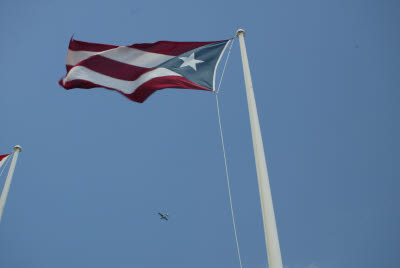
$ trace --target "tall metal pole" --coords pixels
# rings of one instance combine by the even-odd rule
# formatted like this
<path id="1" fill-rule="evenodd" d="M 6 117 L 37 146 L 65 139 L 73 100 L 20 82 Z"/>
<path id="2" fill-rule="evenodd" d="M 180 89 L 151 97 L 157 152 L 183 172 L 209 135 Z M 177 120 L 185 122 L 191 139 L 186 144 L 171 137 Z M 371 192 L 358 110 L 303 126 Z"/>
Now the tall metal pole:
<path id="1" fill-rule="evenodd" d="M 14 148 L 14 152 L 13 157 L 9 170 L 4 187 L 2 193 L 0 197 L 0 222 L 1 222 L 3 211 L 6 203 L 7 197 L 10 187 L 14 171 L 18 156 L 19 152 L 23 150 L 22 149 L 19 145 L 16 145 Z"/>
<path id="2" fill-rule="evenodd" d="M 255 158 L 259 189 L 263 220 L 267 252 L 269 268 L 281 268 L 283 267 L 281 254 L 277 230 L 269 181 L 263 144 L 256 105 L 252 83 L 249 66 L 246 49 L 244 38 L 245 30 L 239 29 L 236 34 L 239 40 L 245 81 L 249 112 Z"/>

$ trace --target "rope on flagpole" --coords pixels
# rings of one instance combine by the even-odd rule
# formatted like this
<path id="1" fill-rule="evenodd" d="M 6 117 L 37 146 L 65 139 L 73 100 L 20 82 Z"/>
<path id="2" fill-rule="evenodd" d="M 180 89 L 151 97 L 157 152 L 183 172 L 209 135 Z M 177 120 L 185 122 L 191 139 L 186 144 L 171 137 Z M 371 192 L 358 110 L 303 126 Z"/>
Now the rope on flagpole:
<path id="1" fill-rule="evenodd" d="M 231 37 L 231 43 L 227 56 L 224 66 L 221 76 L 218 87 L 217 91 L 216 89 L 216 94 L 220 93 L 219 92 L 222 81 L 225 71 L 229 58 L 230 54 L 235 38 L 234 36 L 232 39 Z"/>
<path id="2" fill-rule="evenodd" d="M 234 230 L 235 237 L 237 250 L 240 266 L 240 268 L 242 268 L 242 264 L 238 240 L 236 227 L 234 214 L 232 200 L 229 176 L 227 163 L 226 152 L 224 142 L 222 127 L 221 120 L 219 104 L 218 98 L 218 94 L 219 93 L 215 92 L 217 106 L 218 116 L 219 125 L 220 133 L 224 159 L 226 176 L 228 189 L 230 205 L 232 219 Z"/>
<path id="3" fill-rule="evenodd" d="M 226 152 L 225 148 L 222 128 L 220 111 L 218 95 L 226 68 L 229 58 L 232 47 L 236 36 L 232 38 L 231 39 L 231 43 L 227 56 L 221 76 L 219 83 L 218 88 L 215 92 L 218 116 L 219 127 L 224 158 L 225 170 L 227 182 L 228 191 L 230 204 L 230 207 L 232 219 L 234 230 L 235 239 L 239 262 L 240 264 L 240 268 L 243 268 L 242 263 L 239 245 L 236 226 L 233 207 L 232 197 L 231 193 L 229 176 L 227 162 Z"/>
<path id="4" fill-rule="evenodd" d="M 220 110 L 218 96 L 225 71 L 229 58 L 232 47 L 236 36 L 232 38 L 231 39 L 231 43 L 227 56 L 221 76 L 219 83 L 218 88 L 215 92 L 218 116 L 219 127 L 224 159 L 226 177 L 229 197 L 231 214 L 232 218 L 233 225 L 237 251 L 240 265 L 240 268 L 243 268 L 242 263 L 239 245 L 236 226 L 233 207 L 232 197 L 231 193 L 229 176 L 227 162 L 226 152 L 225 148 L 222 128 Z"/>
<path id="5" fill-rule="evenodd" d="M 9 155 L 6 160 L 2 167 L 2 169 L 0 173 L 0 178 L 3 172 L 4 172 L 5 168 L 9 161 L 11 159 L 14 152 L 13 152 L 10 154 Z"/>

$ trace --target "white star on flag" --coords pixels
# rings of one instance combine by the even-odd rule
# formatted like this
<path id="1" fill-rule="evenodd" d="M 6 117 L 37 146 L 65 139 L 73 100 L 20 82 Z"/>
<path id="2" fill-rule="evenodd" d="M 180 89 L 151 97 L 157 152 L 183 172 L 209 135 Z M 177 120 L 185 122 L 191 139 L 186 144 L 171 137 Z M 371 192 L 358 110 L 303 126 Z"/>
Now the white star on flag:
<path id="1" fill-rule="evenodd" d="M 187 66 L 193 67 L 192 68 L 196 71 L 197 71 L 196 66 L 196 64 L 204 62 L 205 61 L 200 60 L 196 60 L 194 57 L 194 52 L 188 57 L 179 57 L 183 62 L 180 68 Z"/>

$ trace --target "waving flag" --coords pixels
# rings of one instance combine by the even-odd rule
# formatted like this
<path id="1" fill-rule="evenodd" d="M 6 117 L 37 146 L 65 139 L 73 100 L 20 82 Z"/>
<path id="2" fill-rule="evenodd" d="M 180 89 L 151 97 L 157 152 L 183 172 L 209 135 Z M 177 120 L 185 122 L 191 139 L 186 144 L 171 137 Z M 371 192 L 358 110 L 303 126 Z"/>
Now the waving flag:
<path id="1" fill-rule="evenodd" d="M 7 155 L 0 155 L 0 167 L 5 163 L 9 155 L 10 154 L 5 154 Z"/>
<path id="2" fill-rule="evenodd" d="M 173 88 L 194 89 L 212 91 L 215 87 L 215 74 L 218 63 L 229 40 L 209 42 L 181 42 L 161 41 L 154 43 L 135 44 L 130 46 L 118 46 L 84 42 L 71 39 L 68 50 L 66 63 L 67 73 L 65 77 L 58 82 L 64 89 L 81 88 L 88 88 L 101 87 L 117 91 L 136 102 L 144 102 L 154 91 L 166 88 Z"/>

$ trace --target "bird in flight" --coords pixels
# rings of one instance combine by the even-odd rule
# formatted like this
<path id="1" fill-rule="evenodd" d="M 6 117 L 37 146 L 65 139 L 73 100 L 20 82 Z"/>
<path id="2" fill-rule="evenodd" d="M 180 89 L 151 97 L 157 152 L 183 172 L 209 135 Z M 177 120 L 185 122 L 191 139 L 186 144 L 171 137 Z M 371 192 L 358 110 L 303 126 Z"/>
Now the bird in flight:
<path id="1" fill-rule="evenodd" d="M 167 219 L 168 215 L 169 214 L 166 214 L 164 215 L 159 212 L 160 213 L 158 213 L 161 218 L 159 219 L 168 221 L 168 217 Z"/>

